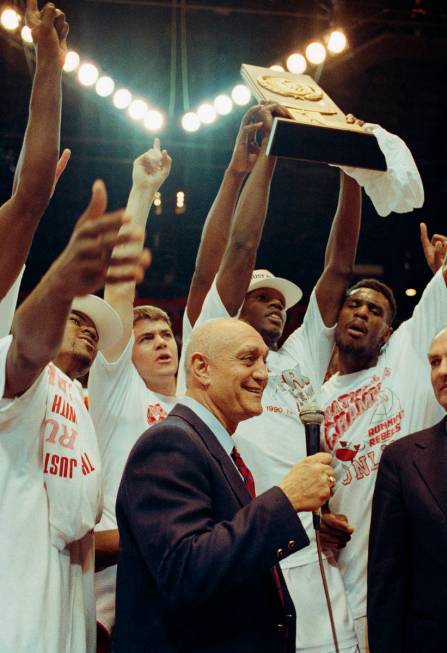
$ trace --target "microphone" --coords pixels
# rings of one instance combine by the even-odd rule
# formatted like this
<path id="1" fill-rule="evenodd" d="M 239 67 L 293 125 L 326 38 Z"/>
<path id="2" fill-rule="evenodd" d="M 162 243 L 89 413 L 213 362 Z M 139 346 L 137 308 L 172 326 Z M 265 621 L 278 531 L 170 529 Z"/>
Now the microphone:
<path id="1" fill-rule="evenodd" d="M 313 455 L 320 452 L 320 427 L 323 421 L 324 416 L 324 412 L 318 404 L 310 402 L 301 404 L 299 411 L 299 417 L 305 428 L 306 450 L 308 456 Z M 313 512 L 313 523 L 315 531 L 320 529 L 320 524 L 321 508 L 317 511 Z"/>

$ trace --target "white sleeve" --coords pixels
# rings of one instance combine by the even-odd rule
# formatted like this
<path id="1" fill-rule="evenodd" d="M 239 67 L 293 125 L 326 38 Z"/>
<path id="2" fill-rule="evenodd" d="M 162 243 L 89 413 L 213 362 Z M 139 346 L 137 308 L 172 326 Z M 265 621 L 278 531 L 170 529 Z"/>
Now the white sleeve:
<path id="1" fill-rule="evenodd" d="M 292 333 L 282 346 L 281 351 L 286 353 L 297 362 L 302 364 L 306 361 L 305 369 L 313 372 L 312 382 L 317 385 L 316 390 L 322 385 L 329 363 L 333 351 L 335 326 L 328 328 L 324 323 L 319 308 L 314 288 L 311 295 L 308 307 L 302 325 Z"/>
<path id="2" fill-rule="evenodd" d="M 6 378 L 6 363 L 9 350 L 13 340 L 12 334 L 0 339 L 0 441 L 2 447 L 10 447 L 19 450 L 28 450 L 34 446 L 35 440 L 39 433 L 41 424 L 45 414 L 48 394 L 48 373 L 46 367 L 29 389 L 19 397 L 13 398 L 4 398 Z"/>
<path id="3" fill-rule="evenodd" d="M 193 328 L 187 314 L 187 309 L 185 306 L 185 308 L 182 320 L 182 343 L 187 342 L 189 339 Z"/>
<path id="4" fill-rule="evenodd" d="M 25 268 L 25 266 L 23 266 L 21 271 L 6 295 L 0 302 L 0 338 L 1 338 L 9 334 L 15 310 L 16 307 L 19 289 Z"/>
<path id="5" fill-rule="evenodd" d="M 90 371 L 88 383 L 89 411 L 96 430 L 101 454 L 104 450 L 117 421 L 126 409 L 126 399 L 133 386 L 134 375 L 139 375 L 132 362 L 132 351 L 134 343 L 134 337 L 132 334 L 127 345 L 118 359 L 112 362 L 107 361 L 103 354 L 99 351 Z"/>
<path id="6" fill-rule="evenodd" d="M 194 329 L 212 319 L 221 318 L 231 318 L 223 303 L 216 286 L 216 276 L 204 300 L 200 314 L 194 326 Z M 192 330 L 188 319 L 186 316 L 187 324 L 190 327 L 189 334 L 187 328 L 185 331 L 185 321 L 186 309 L 185 311 L 183 325 L 182 351 L 179 363 L 177 379 L 177 388 L 176 392 L 177 396 L 183 396 L 186 391 L 185 364 L 185 358 L 187 347 Z"/>
<path id="7" fill-rule="evenodd" d="M 419 301 L 414 310 L 412 317 L 403 323 L 396 332 L 399 338 L 391 338 L 390 345 L 390 349 L 394 346 L 401 347 L 401 338 L 404 334 L 408 336 L 415 353 L 426 359 L 432 339 L 438 332 L 447 326 L 447 290 L 441 268 L 433 277 L 426 287 Z"/>

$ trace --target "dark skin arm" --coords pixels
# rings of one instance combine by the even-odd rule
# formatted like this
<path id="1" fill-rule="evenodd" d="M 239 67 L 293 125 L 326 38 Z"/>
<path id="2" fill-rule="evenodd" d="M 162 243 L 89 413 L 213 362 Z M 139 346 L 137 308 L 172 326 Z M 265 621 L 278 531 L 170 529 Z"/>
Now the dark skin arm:
<path id="1" fill-rule="evenodd" d="M 135 278 L 142 279 L 147 261 L 145 252 L 134 258 L 115 257 L 110 261 L 112 250 L 115 245 L 143 239 L 143 233 L 135 231 L 120 235 L 119 231 L 122 225 L 129 221 L 123 210 L 103 215 L 108 200 L 103 182 L 96 182 L 93 189 L 92 199 L 87 209 L 76 225 L 69 243 L 38 285 L 22 304 L 16 313 L 12 329 L 13 340 L 8 352 L 6 364 L 6 380 L 4 397 L 9 398 L 19 396 L 33 384 L 47 364 L 56 357 L 61 344 L 73 297 L 95 292 L 106 283 L 118 283 Z M 114 265 L 120 273 L 114 273 Z"/>
<path id="2" fill-rule="evenodd" d="M 253 168 L 259 153 L 259 147 L 254 138 L 257 129 L 262 128 L 262 122 L 256 122 L 256 114 L 260 107 L 256 106 L 246 112 L 242 120 L 229 166 L 226 170 L 219 190 L 209 212 L 203 228 L 201 240 L 196 260 L 196 264 L 189 291 L 186 310 L 189 319 L 193 327 L 199 315 L 206 295 L 218 270 L 227 245 L 232 219 L 239 194 L 246 176 Z"/>
<path id="3" fill-rule="evenodd" d="M 276 158 L 266 156 L 266 148 L 272 124 L 272 112 L 287 117 L 287 112 L 281 106 L 269 103 L 260 107 L 257 113 L 258 121 L 262 122 L 260 151 L 256 162 L 240 196 L 232 223 L 228 246 L 223 257 L 217 276 L 217 288 L 222 301 L 230 315 L 234 316 L 242 304 L 244 300 L 254 267 L 267 212 L 271 180 L 275 169 Z"/>
<path id="4" fill-rule="evenodd" d="M 120 546 L 119 533 L 118 529 L 110 529 L 112 530 L 100 531 L 95 532 L 95 571 L 98 572 L 110 566 L 117 564 L 120 550 Z"/>
<path id="5" fill-rule="evenodd" d="M 53 192 L 55 182 L 68 161 L 69 153 L 65 152 L 58 168 L 61 101 L 61 74 L 66 51 L 66 39 L 68 28 L 64 14 L 52 5 L 47 4 L 40 13 L 35 0 L 27 0 L 26 21 L 31 30 L 36 47 L 36 68 L 31 97 L 28 123 L 21 152 L 16 170 L 12 197 L 0 207 L 0 241 L 2 245 L 2 251 L 0 259 L 0 299 L 5 295 L 17 277 L 27 257 L 33 236 Z"/>
<path id="6" fill-rule="evenodd" d="M 322 317 L 326 326 L 333 326 L 337 319 L 339 310 L 342 304 L 348 284 L 351 278 L 355 259 L 360 229 L 361 213 L 361 189 L 355 181 L 340 170 L 340 187 L 339 200 L 335 216 L 332 225 L 325 253 L 325 266 L 316 286 L 316 296 Z"/>

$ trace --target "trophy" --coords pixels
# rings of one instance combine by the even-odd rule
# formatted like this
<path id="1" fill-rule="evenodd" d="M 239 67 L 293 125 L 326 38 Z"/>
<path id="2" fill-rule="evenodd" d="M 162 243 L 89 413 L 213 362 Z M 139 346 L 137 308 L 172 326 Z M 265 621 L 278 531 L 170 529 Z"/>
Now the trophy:
<path id="1" fill-rule="evenodd" d="M 241 68 L 242 77 L 258 101 L 266 101 L 280 103 L 289 114 L 291 119 L 275 116 L 266 152 L 273 156 L 383 171 L 387 169 L 385 158 L 374 135 L 367 132 L 356 123 L 350 124 L 346 122 L 345 115 L 309 75 L 279 72 L 266 68 L 243 64 Z"/>

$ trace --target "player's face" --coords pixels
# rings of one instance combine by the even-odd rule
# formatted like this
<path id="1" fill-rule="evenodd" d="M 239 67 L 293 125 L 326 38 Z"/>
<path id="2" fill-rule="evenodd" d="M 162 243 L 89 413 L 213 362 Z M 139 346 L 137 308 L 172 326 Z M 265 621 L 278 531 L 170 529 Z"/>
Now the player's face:
<path id="1" fill-rule="evenodd" d="M 340 352 L 369 359 L 373 361 L 378 357 L 382 345 L 386 343 L 393 331 L 388 323 L 390 308 L 387 298 L 381 293 L 371 288 L 360 288 L 353 291 L 345 300 L 339 314 L 335 335 L 335 340 Z"/>
<path id="2" fill-rule="evenodd" d="M 434 392 L 437 400 L 443 408 L 447 411 L 447 331 L 443 330 L 432 342 L 428 356 L 431 369 L 431 380 Z"/>
<path id="3" fill-rule="evenodd" d="M 276 348 L 277 342 L 281 336 L 283 331 L 286 319 L 285 301 L 283 295 L 275 289 L 266 287 L 254 290 L 247 294 L 240 314 L 240 318 L 249 324 L 260 333 L 266 344 L 272 348 Z"/>
<path id="4" fill-rule="evenodd" d="M 230 432 L 235 428 L 240 421 L 261 414 L 262 410 L 262 394 L 268 380 L 266 361 L 268 349 L 259 334 L 246 324 L 240 323 L 240 328 L 233 339 L 220 351 L 218 356 L 209 360 L 209 370 L 210 380 L 208 392 L 213 404 Z"/>
<path id="5" fill-rule="evenodd" d="M 87 373 L 91 366 L 97 354 L 98 334 L 96 327 L 92 320 L 86 315 L 77 311 L 71 311 L 68 318 L 65 329 L 62 344 L 55 363 L 67 374 L 73 378 L 77 378 Z"/>
<path id="6" fill-rule="evenodd" d="M 144 379 L 146 383 L 150 383 L 152 379 L 163 377 L 175 376 L 178 366 L 178 354 L 177 345 L 172 330 L 166 321 L 161 319 L 159 320 L 141 319 L 136 322 L 133 329 L 135 340 L 132 356 L 132 360 L 140 375 Z"/>

